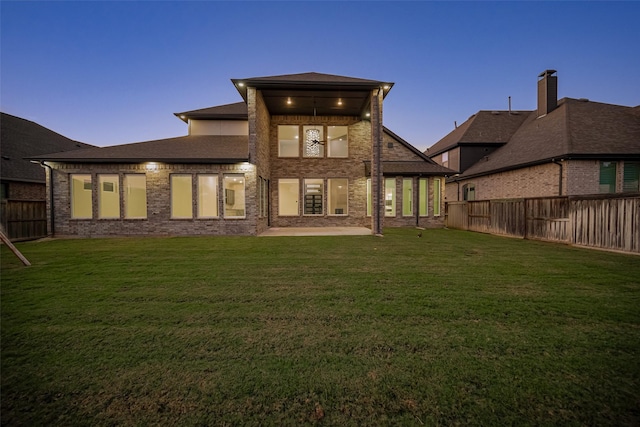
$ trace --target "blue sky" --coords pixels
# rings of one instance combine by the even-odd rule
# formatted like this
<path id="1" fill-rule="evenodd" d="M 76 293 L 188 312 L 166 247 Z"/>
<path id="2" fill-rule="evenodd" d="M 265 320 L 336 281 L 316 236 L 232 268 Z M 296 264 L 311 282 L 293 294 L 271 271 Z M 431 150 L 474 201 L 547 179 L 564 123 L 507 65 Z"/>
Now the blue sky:
<path id="1" fill-rule="evenodd" d="M 348 1 L 334 2 L 219 2 L 215 1 L 29 2 L 0 1 L 0 110 L 33 121 L 75 140 L 103 146 L 186 135 L 187 126 L 172 113 L 242 101 L 229 79 L 309 72 L 316 72 L 395 82 L 395 86 L 385 100 L 383 118 L 385 126 L 420 149 L 425 150 L 478 110 L 507 109 L 509 95 L 515 110 L 535 110 L 537 75 L 546 69 L 558 69 L 559 97 L 588 98 L 594 101 L 634 106 L 640 103 L 640 2 L 384 2 Z"/>

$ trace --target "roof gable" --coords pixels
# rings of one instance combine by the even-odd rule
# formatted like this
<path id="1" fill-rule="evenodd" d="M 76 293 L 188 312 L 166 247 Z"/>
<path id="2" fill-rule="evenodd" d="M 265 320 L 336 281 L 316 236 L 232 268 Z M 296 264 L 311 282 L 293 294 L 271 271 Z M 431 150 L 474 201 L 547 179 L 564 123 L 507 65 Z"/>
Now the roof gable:
<path id="1" fill-rule="evenodd" d="M 428 149 L 427 152 L 430 156 L 436 155 L 462 145 L 487 145 L 506 144 L 516 131 L 522 124 L 531 111 L 480 111 L 473 115 L 465 122 Z"/>

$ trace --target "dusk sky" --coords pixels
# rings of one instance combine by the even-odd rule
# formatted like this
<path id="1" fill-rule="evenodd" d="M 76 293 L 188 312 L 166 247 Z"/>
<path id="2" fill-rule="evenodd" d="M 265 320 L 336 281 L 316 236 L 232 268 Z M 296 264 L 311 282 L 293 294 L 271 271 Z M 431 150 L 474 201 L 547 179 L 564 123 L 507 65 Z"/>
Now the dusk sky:
<path id="1" fill-rule="evenodd" d="M 396 83 L 384 102 L 383 125 L 423 151 L 479 110 L 507 110 L 509 95 L 515 110 L 535 110 L 537 75 L 546 69 L 558 70 L 559 97 L 586 98 L 595 101 L 631 106 L 640 105 L 640 2 L 325 2 L 216 2 L 212 1 L 30 2 L 1 1 L 0 110 L 30 120 L 75 140 L 105 146 L 186 135 L 188 127 L 172 113 L 242 101 L 230 79 L 313 72 L 341 75 Z"/>

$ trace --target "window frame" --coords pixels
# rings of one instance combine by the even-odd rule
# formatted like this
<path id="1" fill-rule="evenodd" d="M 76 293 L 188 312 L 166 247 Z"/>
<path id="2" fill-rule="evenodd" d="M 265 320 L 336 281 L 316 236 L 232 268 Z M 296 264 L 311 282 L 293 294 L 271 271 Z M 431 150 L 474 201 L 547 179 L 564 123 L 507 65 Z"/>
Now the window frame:
<path id="1" fill-rule="evenodd" d="M 413 178 L 402 178 L 402 217 L 412 217 L 414 213 L 413 212 Z M 408 193 L 408 198 L 406 197 Z"/>
<path id="2" fill-rule="evenodd" d="M 69 188 L 70 192 L 70 218 L 76 220 L 93 219 L 93 178 L 91 174 L 70 174 L 69 180 L 70 184 Z M 89 216 L 79 216 L 75 214 L 77 210 L 75 207 L 76 205 L 75 187 L 74 182 L 81 182 L 73 177 L 84 177 L 82 180 L 82 188 L 77 188 L 77 190 L 84 192 L 88 191 L 89 212 Z M 88 196 L 83 193 L 83 197 Z M 87 188 L 87 184 L 89 184 L 89 188 Z M 88 176 L 88 183 L 86 179 Z"/>
<path id="3" fill-rule="evenodd" d="M 385 213 L 384 214 L 385 217 L 397 217 L 397 209 L 396 205 L 397 201 L 397 194 L 396 184 L 397 186 L 396 178 L 385 178 L 384 181 L 385 184 L 384 189 Z M 393 186 L 387 185 L 393 181 Z M 387 193 L 391 189 L 391 194 Z M 391 199 L 389 199 L 389 195 L 391 195 Z"/>
<path id="4" fill-rule="evenodd" d="M 599 166 L 599 194 L 611 194 L 616 193 L 617 187 L 617 180 L 618 162 L 614 161 L 600 161 Z M 607 186 L 606 191 L 604 186 Z"/>
<path id="5" fill-rule="evenodd" d="M 278 178 L 278 216 L 283 217 L 295 217 L 300 216 L 300 180 L 297 178 Z M 295 184 L 295 192 L 291 192 L 295 197 L 296 213 L 283 213 L 282 209 L 283 207 L 283 194 L 285 194 L 285 191 L 283 191 L 283 184 L 287 184 L 291 185 Z"/>
<path id="6" fill-rule="evenodd" d="M 147 219 L 148 215 L 147 195 L 146 180 L 146 174 L 142 173 L 125 173 L 123 177 L 123 195 L 124 218 L 127 219 Z M 131 211 L 134 207 L 133 199 L 131 197 L 131 187 L 129 181 L 131 179 L 131 183 L 138 178 L 144 178 L 144 216 L 134 216 Z"/>
<path id="7" fill-rule="evenodd" d="M 326 152 L 326 158 L 349 158 L 349 126 L 343 125 L 327 125 Z M 331 137 L 331 130 L 337 128 L 345 128 L 346 141 L 344 141 L 346 154 L 344 155 L 332 155 L 332 142 L 341 141 L 341 139 Z"/>
<path id="8" fill-rule="evenodd" d="M 98 218 L 102 220 L 108 220 L 119 219 L 121 218 L 120 195 L 120 174 L 98 174 Z M 108 205 L 106 202 L 113 203 L 113 200 L 105 200 L 109 196 L 105 193 L 114 193 L 116 199 L 115 202 L 115 210 L 117 213 L 113 215 L 108 215 L 106 210 Z M 105 190 L 105 184 L 115 184 L 111 190 Z M 107 181 L 106 178 L 115 178 L 115 181 Z M 113 197 L 109 197 L 109 199 L 113 199 Z"/>
<path id="9" fill-rule="evenodd" d="M 349 182 L 348 178 L 328 178 L 327 181 L 327 216 L 349 216 Z M 340 208 L 332 205 L 332 201 L 334 198 L 332 195 L 332 190 L 334 185 L 337 186 L 337 190 L 340 190 L 340 185 L 344 185 L 346 189 L 346 202 L 345 207 L 343 213 L 334 213 L 333 211 Z"/>
<path id="10" fill-rule="evenodd" d="M 232 173 L 223 175 L 223 217 L 227 219 L 245 219 L 247 215 L 246 190 L 246 178 L 245 174 Z M 237 195 L 237 189 L 232 189 L 227 187 L 227 182 L 232 179 L 241 179 L 242 189 L 242 195 Z M 242 201 L 241 205 L 242 209 L 234 208 L 227 208 L 227 202 L 231 195 L 232 194 L 233 200 L 233 204 L 235 207 L 237 199 Z M 231 209 L 238 211 L 242 211 L 242 215 L 229 215 Z"/>
<path id="11" fill-rule="evenodd" d="M 201 174 L 197 174 L 196 185 L 197 185 L 196 200 L 197 205 L 196 210 L 196 219 L 217 219 L 220 217 L 219 196 L 219 179 L 218 174 L 212 173 L 203 173 Z M 201 182 L 203 178 L 213 178 L 214 182 L 213 197 L 213 205 L 215 208 L 215 213 L 212 215 L 206 215 L 203 211 L 203 206 L 210 205 L 203 203 L 203 195 L 201 191 L 202 187 L 202 182 Z"/>
<path id="12" fill-rule="evenodd" d="M 302 187 L 303 193 L 303 203 L 302 216 L 311 216 L 316 217 L 324 215 L 325 205 L 325 186 L 324 179 L 320 178 L 304 178 Z M 318 200 L 314 197 L 313 201 L 310 206 L 307 200 L 308 200 L 308 196 L 318 196 L 318 194 L 311 194 L 316 192 L 310 190 L 318 188 L 320 192 L 319 196 L 320 205 L 319 212 L 315 212 L 316 208 L 315 200 Z M 311 207 L 312 211 L 310 214 L 306 208 Z M 312 185 L 315 187 L 308 187 Z"/>
<path id="13" fill-rule="evenodd" d="M 300 158 L 300 125 L 289 125 L 283 124 L 277 126 L 278 142 L 278 158 Z M 297 144 L 296 149 L 296 155 L 283 155 L 282 142 L 286 140 L 281 139 L 281 128 L 295 128 L 297 132 L 295 139 Z M 291 141 L 290 139 L 285 141 Z"/>
<path id="14" fill-rule="evenodd" d="M 429 191 L 428 178 L 419 178 L 418 185 L 418 197 L 419 201 L 418 206 L 419 213 L 418 213 L 420 217 L 428 217 L 429 199 L 428 195 Z"/>
<path id="15" fill-rule="evenodd" d="M 441 179 L 439 178 L 433 178 L 433 217 L 437 217 L 441 216 L 441 198 L 442 200 Z"/>
<path id="16" fill-rule="evenodd" d="M 188 173 L 175 173 L 170 175 L 170 219 L 175 220 L 190 220 L 194 218 L 193 205 L 193 175 Z M 176 209 L 178 201 L 176 190 L 174 186 L 178 185 L 178 179 L 188 178 L 188 190 L 186 193 L 189 202 L 188 205 L 190 208 L 188 215 L 186 205 L 182 208 L 186 211 L 184 215 L 178 215 L 181 211 L 180 209 Z M 182 185 L 187 186 L 184 182 Z"/>

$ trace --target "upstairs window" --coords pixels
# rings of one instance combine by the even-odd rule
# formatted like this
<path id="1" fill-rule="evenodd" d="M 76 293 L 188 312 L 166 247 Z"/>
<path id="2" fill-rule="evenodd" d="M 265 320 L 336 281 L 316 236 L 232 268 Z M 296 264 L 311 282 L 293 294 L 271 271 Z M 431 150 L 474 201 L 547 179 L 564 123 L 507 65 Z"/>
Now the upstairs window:
<path id="1" fill-rule="evenodd" d="M 299 157 L 299 127 L 296 125 L 280 125 L 278 128 L 278 157 Z"/>
<path id="2" fill-rule="evenodd" d="M 302 156 L 306 158 L 347 158 L 349 153 L 348 126 L 303 125 L 278 125 L 278 157 L 285 158 L 295 158 L 300 157 L 300 150 L 302 150 Z"/>
<path id="3" fill-rule="evenodd" d="M 303 126 L 304 144 L 304 157 L 324 157 L 324 131 L 323 126 Z"/>
<path id="4" fill-rule="evenodd" d="M 328 157 L 340 158 L 344 158 L 348 157 L 348 126 L 328 126 L 327 133 Z"/>

